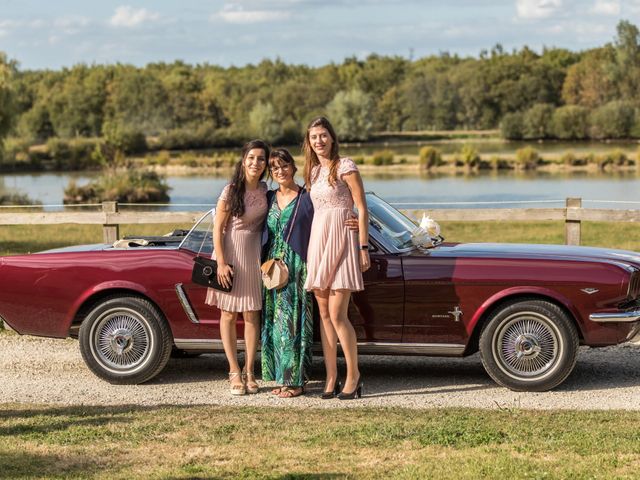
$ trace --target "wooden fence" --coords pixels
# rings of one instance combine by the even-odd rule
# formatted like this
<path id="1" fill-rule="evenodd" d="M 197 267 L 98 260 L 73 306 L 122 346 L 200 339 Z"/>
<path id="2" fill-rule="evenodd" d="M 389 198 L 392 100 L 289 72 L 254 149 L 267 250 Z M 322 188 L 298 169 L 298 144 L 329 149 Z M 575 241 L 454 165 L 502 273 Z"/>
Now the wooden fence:
<path id="1" fill-rule="evenodd" d="M 586 221 L 615 222 L 640 222 L 640 210 L 596 209 L 583 209 L 581 198 L 567 198 L 564 208 L 534 208 L 514 209 L 508 208 L 486 209 L 406 209 L 402 211 L 419 220 L 424 212 L 438 221 L 561 221 L 565 223 L 565 244 L 570 245 L 580 245 L 581 237 L 581 222 Z M 204 213 L 200 211 L 174 212 L 119 211 L 117 202 L 103 202 L 101 211 L 87 212 L 0 212 L 0 225 L 41 224 L 97 224 L 103 226 L 103 238 L 105 243 L 111 243 L 119 238 L 119 224 L 192 224 Z"/>

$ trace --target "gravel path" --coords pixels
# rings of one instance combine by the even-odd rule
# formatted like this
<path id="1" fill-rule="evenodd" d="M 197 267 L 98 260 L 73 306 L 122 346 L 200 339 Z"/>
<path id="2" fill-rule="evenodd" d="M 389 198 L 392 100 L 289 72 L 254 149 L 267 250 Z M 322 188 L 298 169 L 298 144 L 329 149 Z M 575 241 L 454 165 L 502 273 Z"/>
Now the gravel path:
<path id="1" fill-rule="evenodd" d="M 314 380 L 307 386 L 308 395 L 294 399 L 280 399 L 268 393 L 270 385 L 263 384 L 260 394 L 234 398 L 227 393 L 226 363 L 222 354 L 206 355 L 193 359 L 171 359 L 164 372 L 147 384 L 135 386 L 113 386 L 95 377 L 85 366 L 80 355 L 77 341 L 23 337 L 13 334 L 0 334 L 0 404 L 9 402 L 70 405 L 154 405 L 163 404 L 182 405 L 201 404 L 224 405 L 320 407 L 396 406 L 415 408 L 450 407 L 552 409 L 619 409 L 640 410 L 640 348 L 627 345 L 597 349 L 581 348 L 576 369 L 564 384 L 549 393 L 517 393 L 498 386 L 485 374 L 478 355 L 463 359 L 450 359 L 421 357 L 361 356 L 361 369 L 365 383 L 365 396 L 361 401 L 343 402 L 336 400 L 324 401 L 318 398 L 323 386 L 321 357 L 314 361 Z"/>

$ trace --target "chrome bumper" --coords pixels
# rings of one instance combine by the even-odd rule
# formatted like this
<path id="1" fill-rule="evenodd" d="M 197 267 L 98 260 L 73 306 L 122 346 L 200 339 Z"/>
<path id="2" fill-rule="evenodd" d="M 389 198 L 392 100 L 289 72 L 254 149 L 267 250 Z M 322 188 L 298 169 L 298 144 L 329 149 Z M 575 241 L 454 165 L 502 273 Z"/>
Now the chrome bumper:
<path id="1" fill-rule="evenodd" d="M 628 323 L 635 322 L 640 320 L 640 309 L 636 310 L 623 312 L 601 313 L 594 313 L 589 315 L 589 319 L 594 322 L 601 323 L 606 323 L 617 322 Z"/>

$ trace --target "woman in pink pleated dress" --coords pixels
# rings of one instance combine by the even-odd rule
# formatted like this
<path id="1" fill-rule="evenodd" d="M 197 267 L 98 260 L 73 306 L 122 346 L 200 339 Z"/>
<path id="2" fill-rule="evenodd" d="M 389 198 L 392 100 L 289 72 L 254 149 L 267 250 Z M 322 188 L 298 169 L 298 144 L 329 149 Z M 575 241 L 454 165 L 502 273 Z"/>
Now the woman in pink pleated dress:
<path id="1" fill-rule="evenodd" d="M 339 340 L 344 353 L 347 367 L 346 378 L 338 399 L 351 399 L 360 397 L 363 392 L 358 365 L 356 332 L 348 319 L 347 313 L 351 292 L 364 289 L 362 273 L 370 267 L 368 251 L 368 213 L 362 180 L 355 163 L 350 158 L 340 158 L 338 151 L 338 139 L 332 126 L 326 118 L 320 117 L 309 123 L 303 146 L 305 158 L 305 180 L 314 208 L 314 215 L 307 257 L 307 277 L 305 288 L 314 292 L 318 304 L 321 321 L 321 336 L 326 372 L 326 382 L 322 398 L 332 398 L 338 389 L 337 376 L 337 341 Z M 344 229 L 345 222 L 353 213 L 354 204 L 358 211 L 359 232 Z"/>
<path id="2" fill-rule="evenodd" d="M 243 147 L 241 160 L 237 163 L 231 183 L 225 186 L 220 196 L 216 207 L 213 231 L 214 255 L 218 265 L 217 273 L 218 281 L 227 287 L 233 279 L 233 288 L 229 293 L 212 289 L 208 290 L 206 300 L 207 305 L 217 305 L 221 311 L 220 324 L 220 333 L 229 367 L 230 394 L 235 395 L 258 392 L 259 388 L 254 375 L 254 366 L 260 330 L 260 311 L 262 307 L 262 286 L 260 270 L 261 240 L 262 228 L 267 212 L 267 185 L 263 181 L 270 149 L 264 141 L 253 140 Z M 238 312 L 242 312 L 244 321 L 245 365 L 242 371 L 237 358 L 237 342 L 236 325 Z"/>

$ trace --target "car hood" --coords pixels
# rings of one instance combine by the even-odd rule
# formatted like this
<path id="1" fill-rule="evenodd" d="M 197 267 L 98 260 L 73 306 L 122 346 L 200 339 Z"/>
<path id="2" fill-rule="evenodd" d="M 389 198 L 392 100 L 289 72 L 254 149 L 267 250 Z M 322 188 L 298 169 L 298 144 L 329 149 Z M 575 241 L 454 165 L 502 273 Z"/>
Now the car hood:
<path id="1" fill-rule="evenodd" d="M 526 258 L 562 259 L 569 260 L 587 260 L 592 261 L 596 259 L 627 263 L 632 264 L 640 268 L 640 253 L 625 250 L 590 247 L 558 245 L 523 244 L 491 243 L 461 243 L 459 244 L 443 244 L 431 252 L 436 255 L 450 255 L 458 257 Z"/>

